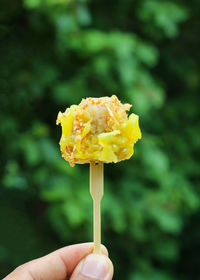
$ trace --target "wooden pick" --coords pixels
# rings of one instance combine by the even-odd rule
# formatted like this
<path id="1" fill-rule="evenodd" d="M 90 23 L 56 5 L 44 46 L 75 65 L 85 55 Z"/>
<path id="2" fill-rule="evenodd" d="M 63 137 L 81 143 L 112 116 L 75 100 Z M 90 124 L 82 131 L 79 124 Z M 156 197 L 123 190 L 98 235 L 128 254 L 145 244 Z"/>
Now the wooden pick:
<path id="1" fill-rule="evenodd" d="M 96 163 L 91 161 L 90 166 L 90 193 L 92 197 L 93 201 L 93 228 L 94 248 L 94 253 L 100 254 L 101 252 L 101 200 L 103 196 L 104 188 L 104 164 L 101 162 Z"/>

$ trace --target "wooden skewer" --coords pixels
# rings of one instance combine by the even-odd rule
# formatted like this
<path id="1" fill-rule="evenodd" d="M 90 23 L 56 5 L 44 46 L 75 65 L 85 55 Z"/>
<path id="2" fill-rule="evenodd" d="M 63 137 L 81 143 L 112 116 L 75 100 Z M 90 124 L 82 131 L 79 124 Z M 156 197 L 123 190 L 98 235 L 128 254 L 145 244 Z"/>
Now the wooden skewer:
<path id="1" fill-rule="evenodd" d="M 104 171 L 103 173 L 104 168 L 104 164 L 101 162 L 96 163 L 91 161 L 90 166 L 90 193 L 92 197 L 93 201 L 93 228 L 94 248 L 94 253 L 100 254 L 101 252 L 101 200 L 103 196 L 104 188 Z"/>

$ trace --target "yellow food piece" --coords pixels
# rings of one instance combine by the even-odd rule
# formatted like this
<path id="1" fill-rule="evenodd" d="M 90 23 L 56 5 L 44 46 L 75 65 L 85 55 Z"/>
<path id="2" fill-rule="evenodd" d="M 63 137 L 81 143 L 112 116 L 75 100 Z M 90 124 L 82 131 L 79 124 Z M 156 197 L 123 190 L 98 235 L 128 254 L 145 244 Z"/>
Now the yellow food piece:
<path id="1" fill-rule="evenodd" d="M 75 163 L 88 163 L 92 161 L 100 161 L 105 163 L 116 162 L 130 158 L 133 154 L 134 150 L 134 145 L 138 139 L 141 139 L 141 132 L 139 126 L 139 117 L 133 113 L 128 117 L 127 112 L 132 106 L 128 104 L 122 104 L 115 95 L 111 97 L 91 98 L 83 99 L 79 105 L 73 105 L 63 113 L 59 112 L 57 119 L 57 124 L 61 124 L 62 128 L 62 135 L 60 141 L 60 147 L 62 155 L 73 167 Z"/>

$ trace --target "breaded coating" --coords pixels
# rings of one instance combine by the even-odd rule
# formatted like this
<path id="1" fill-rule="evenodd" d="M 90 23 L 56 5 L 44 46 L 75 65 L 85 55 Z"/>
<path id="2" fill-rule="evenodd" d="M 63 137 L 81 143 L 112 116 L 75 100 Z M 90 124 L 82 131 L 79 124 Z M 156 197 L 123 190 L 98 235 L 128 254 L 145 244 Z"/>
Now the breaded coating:
<path id="1" fill-rule="evenodd" d="M 89 163 L 92 161 L 108 163 L 114 162 L 118 162 L 122 160 L 128 159 L 133 155 L 134 145 L 137 140 L 141 138 L 141 132 L 139 126 L 139 117 L 133 113 L 128 117 L 126 111 L 130 110 L 131 105 L 127 104 L 122 104 L 115 95 L 110 97 L 92 98 L 83 99 L 79 105 L 73 105 L 63 113 L 59 112 L 57 119 L 57 124 L 61 124 L 62 128 L 62 135 L 60 141 L 60 147 L 62 155 L 70 164 L 72 166 L 77 163 L 81 164 L 85 163 Z"/>

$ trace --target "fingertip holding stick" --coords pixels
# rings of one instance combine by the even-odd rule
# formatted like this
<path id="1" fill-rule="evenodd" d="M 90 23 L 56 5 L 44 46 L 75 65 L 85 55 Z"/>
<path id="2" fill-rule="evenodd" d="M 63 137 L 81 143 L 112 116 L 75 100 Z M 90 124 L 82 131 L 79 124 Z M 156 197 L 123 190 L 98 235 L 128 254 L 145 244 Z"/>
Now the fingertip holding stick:
<path id="1" fill-rule="evenodd" d="M 92 197 L 93 201 L 93 229 L 94 249 L 94 253 L 99 254 L 101 254 L 101 201 L 103 196 L 104 190 L 104 164 L 101 162 L 91 162 L 90 165 L 90 193 Z"/>

